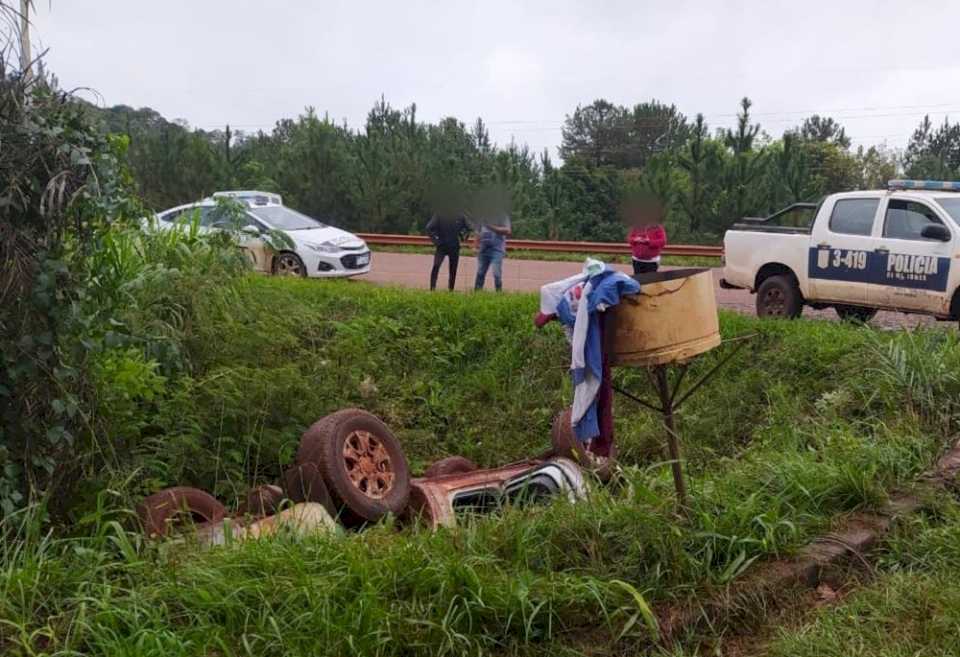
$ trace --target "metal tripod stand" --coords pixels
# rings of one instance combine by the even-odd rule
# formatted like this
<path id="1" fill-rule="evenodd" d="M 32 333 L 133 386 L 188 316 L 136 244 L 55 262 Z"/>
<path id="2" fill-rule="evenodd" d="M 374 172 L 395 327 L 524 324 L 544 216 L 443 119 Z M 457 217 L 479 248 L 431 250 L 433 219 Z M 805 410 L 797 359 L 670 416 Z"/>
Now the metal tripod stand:
<path id="1" fill-rule="evenodd" d="M 676 429 L 675 416 L 680 407 L 734 357 L 753 335 L 748 335 L 724 341 L 721 345 L 735 345 L 713 367 L 687 388 L 681 392 L 682 386 L 692 360 L 680 362 L 661 364 L 643 368 L 646 372 L 659 401 L 648 401 L 615 385 L 613 389 L 618 393 L 639 404 L 662 415 L 662 420 L 666 433 L 668 450 L 677 498 L 678 509 L 684 514 L 687 508 L 687 491 L 682 468 L 679 436 Z"/>

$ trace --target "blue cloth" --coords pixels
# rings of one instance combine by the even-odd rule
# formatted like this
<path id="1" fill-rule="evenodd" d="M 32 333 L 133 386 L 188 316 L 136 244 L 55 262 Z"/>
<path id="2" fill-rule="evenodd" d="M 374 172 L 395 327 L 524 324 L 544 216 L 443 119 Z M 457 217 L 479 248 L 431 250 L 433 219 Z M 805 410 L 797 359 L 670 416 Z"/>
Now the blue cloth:
<path id="1" fill-rule="evenodd" d="M 640 289 L 639 283 L 627 275 L 606 266 L 604 270 L 588 279 L 584 287 L 587 299 L 581 298 L 579 303 L 587 303 L 587 324 L 586 338 L 582 346 L 573 341 L 572 349 L 582 348 L 584 367 L 570 369 L 576 396 L 578 389 L 587 389 L 593 397 L 583 417 L 574 424 L 574 432 L 579 442 L 585 442 L 599 435 L 596 395 L 602 375 L 602 338 L 599 326 L 598 310 L 618 305 L 623 295 L 636 294 Z M 564 325 L 572 328 L 576 326 L 577 313 L 571 308 L 566 295 L 557 306 L 557 317 Z M 592 379 L 594 385 L 589 385 L 588 379 Z"/>

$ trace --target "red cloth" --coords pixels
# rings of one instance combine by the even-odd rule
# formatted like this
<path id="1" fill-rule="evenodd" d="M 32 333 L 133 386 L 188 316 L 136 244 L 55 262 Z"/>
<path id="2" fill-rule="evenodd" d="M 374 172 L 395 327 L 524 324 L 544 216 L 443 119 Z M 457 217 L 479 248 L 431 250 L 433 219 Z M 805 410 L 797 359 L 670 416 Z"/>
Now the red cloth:
<path id="1" fill-rule="evenodd" d="M 541 328 L 548 323 L 556 319 L 556 314 L 545 314 L 539 311 L 534 317 L 534 324 L 538 329 Z"/>
<path id="2" fill-rule="evenodd" d="M 629 232 L 628 241 L 632 249 L 632 254 L 634 258 L 641 260 L 654 260 L 659 257 L 667 241 L 667 237 L 666 232 L 663 226 L 659 225 L 635 227 Z"/>
<path id="3" fill-rule="evenodd" d="M 604 349 L 602 359 L 602 370 L 601 383 L 598 393 L 597 404 L 599 435 L 591 441 L 590 451 L 597 456 L 611 457 L 614 438 L 612 369 L 606 349 Z M 556 319 L 556 314 L 546 314 L 538 312 L 534 317 L 534 323 L 537 328 L 541 328 L 548 323 Z M 606 313 L 598 313 L 601 335 L 601 343 L 603 343 L 603 333 L 606 320 Z"/>
<path id="4" fill-rule="evenodd" d="M 604 348 L 602 359 L 602 377 L 597 399 L 597 406 L 599 430 L 599 435 L 592 441 L 590 451 L 598 456 L 610 457 L 614 439 L 613 404 L 613 398 L 612 369 L 607 351 Z M 599 313 L 599 319 L 601 334 L 601 343 L 606 321 L 606 313 Z"/>

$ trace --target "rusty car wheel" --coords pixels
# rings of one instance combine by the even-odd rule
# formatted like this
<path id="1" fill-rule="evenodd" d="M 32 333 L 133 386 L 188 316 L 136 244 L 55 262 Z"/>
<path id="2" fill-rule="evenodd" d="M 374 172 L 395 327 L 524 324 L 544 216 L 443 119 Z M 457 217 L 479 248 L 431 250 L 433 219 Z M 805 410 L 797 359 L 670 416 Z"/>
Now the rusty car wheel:
<path id="1" fill-rule="evenodd" d="M 577 446 L 577 442 L 575 437 L 571 420 L 572 416 L 572 408 L 567 407 L 555 415 L 552 425 L 551 432 L 551 438 L 554 454 L 568 458 L 574 458 L 574 451 Z"/>
<path id="2" fill-rule="evenodd" d="M 379 500 L 383 498 L 392 488 L 394 481 L 394 473 L 390 455 L 384 444 L 378 436 L 366 430 L 359 429 L 349 432 L 343 444 L 342 455 L 342 464 L 354 486 L 368 497 Z"/>
<path id="3" fill-rule="evenodd" d="M 479 468 L 473 461 L 461 456 L 451 456 L 439 460 L 428 467 L 425 471 L 423 477 L 428 478 L 456 474 L 461 474 L 475 471 Z"/>
<path id="4" fill-rule="evenodd" d="M 409 495 L 410 481 L 409 467 L 399 442 L 386 425 L 370 413 L 356 409 L 346 409 L 326 417 L 314 424 L 303 436 L 297 456 L 298 465 L 316 464 L 336 505 L 340 507 L 341 516 L 346 524 L 358 524 L 377 521 L 389 513 L 398 514 L 405 509 Z"/>
<path id="5" fill-rule="evenodd" d="M 582 467 L 596 475 L 599 480 L 605 482 L 609 480 L 615 469 L 617 450 L 615 443 L 610 446 L 610 454 L 606 457 L 600 457 L 582 448 L 576 439 L 572 424 L 572 408 L 568 407 L 560 412 L 554 417 L 551 434 L 551 438 L 554 455 L 567 458 L 576 462 Z"/>
<path id="6" fill-rule="evenodd" d="M 163 537 L 169 535 L 173 529 L 199 524 L 219 522 L 226 517 L 226 508 L 210 494 L 199 489 L 188 487 L 172 487 L 158 492 L 145 498 L 137 508 L 139 518 L 147 535 L 153 537 Z"/>
<path id="7" fill-rule="evenodd" d="M 277 513 L 286 497 L 282 488 L 275 485 L 261 485 L 249 491 L 244 501 L 242 508 L 242 513 L 257 516 L 267 516 Z"/>
<path id="8" fill-rule="evenodd" d="M 316 464 L 310 462 L 300 465 L 296 465 L 287 470 L 283 476 L 284 489 L 289 499 L 296 503 L 313 502 L 323 505 L 331 516 L 336 517 L 336 509 L 323 478 Z"/>

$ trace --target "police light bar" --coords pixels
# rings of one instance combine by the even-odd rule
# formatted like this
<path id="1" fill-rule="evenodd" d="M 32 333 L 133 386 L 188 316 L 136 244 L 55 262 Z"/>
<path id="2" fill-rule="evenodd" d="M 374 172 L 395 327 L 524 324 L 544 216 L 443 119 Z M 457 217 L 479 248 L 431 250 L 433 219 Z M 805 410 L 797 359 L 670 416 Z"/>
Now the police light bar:
<path id="1" fill-rule="evenodd" d="M 282 205 L 282 197 L 277 194 L 252 190 L 243 190 L 241 191 L 220 191 L 213 194 L 214 197 L 229 197 L 244 201 L 249 205 L 256 206 L 261 206 L 273 204 L 276 205 Z"/>
<path id="2" fill-rule="evenodd" d="M 923 190 L 960 192 L 960 182 L 952 181 L 916 180 L 893 179 L 888 182 L 888 190 Z"/>

